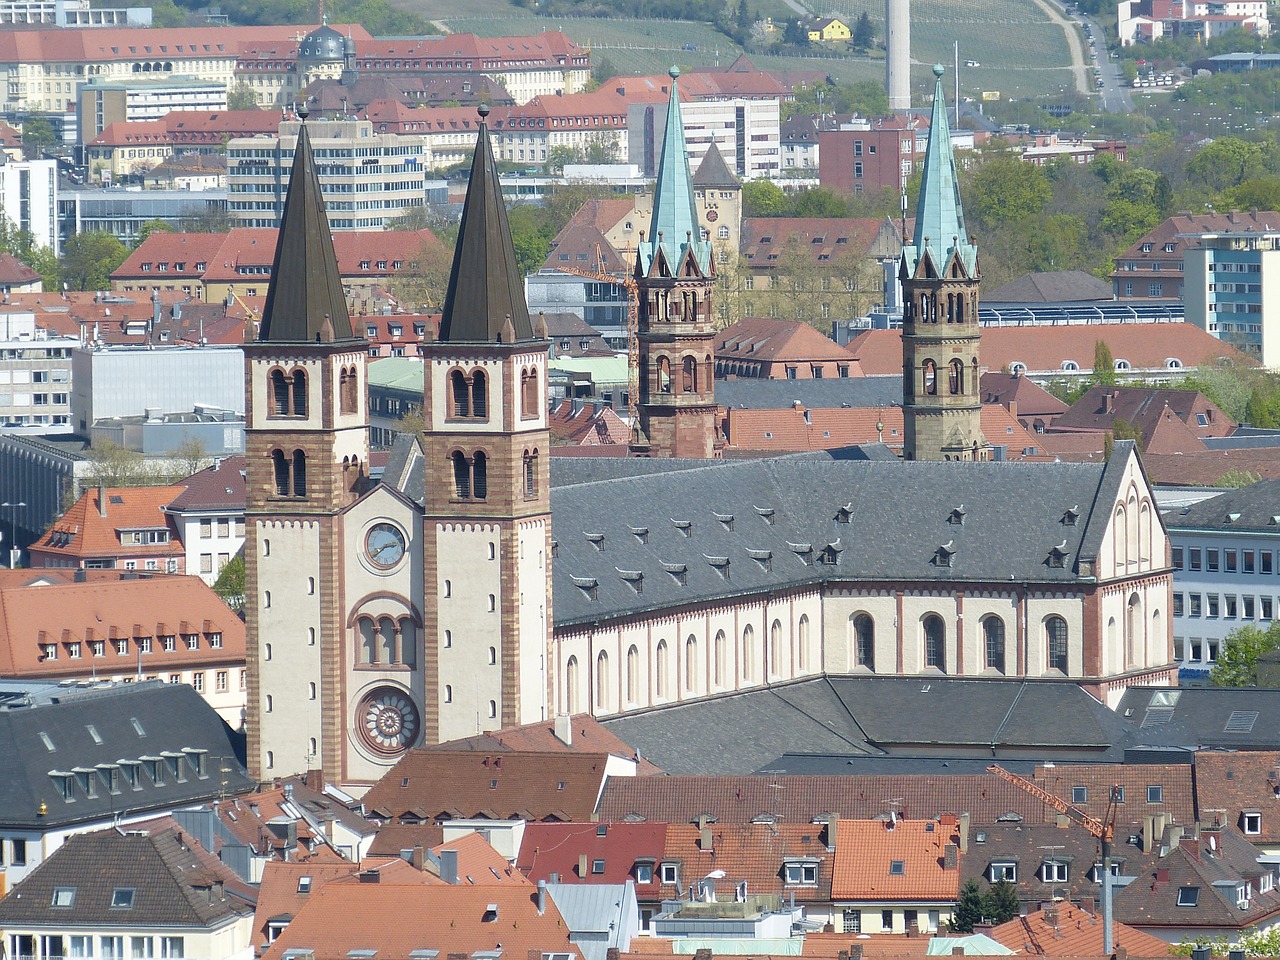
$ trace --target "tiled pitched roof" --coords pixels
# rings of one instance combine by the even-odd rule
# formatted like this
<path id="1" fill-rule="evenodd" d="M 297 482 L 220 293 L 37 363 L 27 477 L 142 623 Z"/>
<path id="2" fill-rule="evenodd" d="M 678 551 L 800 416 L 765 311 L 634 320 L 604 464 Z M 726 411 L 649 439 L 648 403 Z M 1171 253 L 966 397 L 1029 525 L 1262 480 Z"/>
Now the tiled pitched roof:
<path id="1" fill-rule="evenodd" d="M 1220 811 L 1224 823 L 1243 829 L 1245 813 L 1256 814 L 1259 832 L 1248 836 L 1249 841 L 1260 844 L 1274 844 L 1280 841 L 1280 814 L 1276 810 L 1280 787 L 1280 755 L 1276 751 L 1244 752 L 1200 751 L 1196 754 L 1195 771 L 1196 802 L 1200 811 Z"/>
<path id="2" fill-rule="evenodd" d="M 1088 912 L 1068 901 L 1009 921 L 988 931 L 989 936 L 1018 953 L 1051 957 L 1103 957 L 1103 923 L 1098 911 Z M 1162 957 L 1172 954 L 1172 946 L 1166 942 L 1121 923 L 1113 923 L 1113 946 L 1126 951 L 1129 957 Z"/>
<path id="3" fill-rule="evenodd" d="M 561 883 L 593 883 L 616 884 L 637 880 L 635 866 L 638 861 L 648 861 L 654 866 L 649 883 L 636 882 L 637 896 L 644 901 L 658 897 L 660 888 L 657 864 L 663 859 L 667 841 L 668 825 L 659 823 L 531 823 L 526 826 L 516 865 L 531 881 L 545 880 L 551 883 L 551 874 L 557 875 Z M 587 873 L 579 873 L 582 856 L 586 858 Z"/>
<path id="4" fill-rule="evenodd" d="M 430 847 L 440 844 L 443 840 L 443 826 L 433 823 L 411 824 L 385 823 L 380 827 L 369 849 L 368 855 L 372 857 L 387 856 L 399 856 L 403 850 L 412 850 L 417 846 Z"/>
<path id="5" fill-rule="evenodd" d="M 0 596 L 0 676 L 85 677 L 98 667 L 105 673 L 119 672 L 121 663 L 127 662 L 126 674 L 137 664 L 150 673 L 214 664 L 243 664 L 245 655 L 245 629 L 242 620 L 197 576 L 167 576 L 23 586 L 4 586 Z M 92 641 L 105 641 L 103 658 L 95 657 L 90 646 Z M 164 651 L 160 636 L 177 636 L 173 651 Z M 180 638 L 185 634 L 197 635 L 197 648 L 193 650 Z M 219 634 L 221 647 L 212 648 L 211 634 Z M 115 646 L 117 639 L 126 643 L 123 655 Z M 140 652 L 144 637 L 152 652 Z M 46 647 L 52 645 L 57 656 L 48 657 Z"/>
<path id="6" fill-rule="evenodd" d="M 625 277 L 630 267 L 608 241 L 601 230 L 584 219 L 570 221 L 554 238 L 547 258 L 541 267 L 542 271 L 561 270 L 569 267 Z"/>
<path id="7" fill-rule="evenodd" d="M 752 269 L 776 269 L 790 252 L 805 257 L 820 265 L 850 257 L 858 259 L 868 256 L 885 222 L 878 218 L 744 218 L 742 222 L 740 249 Z"/>
<path id="8" fill-rule="evenodd" d="M 29 284 L 41 279 L 41 275 L 16 258 L 12 254 L 0 253 L 0 284 L 24 285 Z"/>
<path id="9" fill-rule="evenodd" d="M 408 752 L 362 799 L 373 816 L 386 819 L 410 816 L 416 819 L 453 818 L 590 820 L 604 777 L 607 753 L 568 753 L 504 752 L 485 754 L 467 750 L 424 748 Z"/>
<path id="10" fill-rule="evenodd" d="M 982 373 L 980 391 L 984 403 L 998 403 L 1007 407 L 1012 403 L 1016 404 L 1019 418 L 1030 418 L 1038 416 L 1056 416 L 1068 410 L 1068 405 L 1054 396 L 1028 377 L 993 371 Z"/>
<path id="11" fill-rule="evenodd" d="M 989 291 L 982 291 L 982 301 L 987 304 L 1010 303 L 1055 303 L 1063 301 L 1113 300 L 1111 285 L 1083 271 L 1073 270 L 1029 274 Z"/>
<path id="12" fill-rule="evenodd" d="M 264 866 L 258 894 L 253 926 L 253 941 L 254 945 L 267 943 L 269 939 L 268 929 L 271 922 L 291 921 L 318 892 L 330 882 L 354 874 L 360 869 L 358 864 L 347 862 L 319 863 L 270 860 Z"/>
<path id="13" fill-rule="evenodd" d="M 1258 449 L 1216 450 L 1170 454 L 1144 454 L 1144 464 L 1151 479 L 1157 483 L 1173 485 L 1216 486 L 1227 473 L 1249 472 L 1267 480 L 1280 479 L 1280 450 L 1262 448 Z"/>
<path id="14" fill-rule="evenodd" d="M 1013 364 L 1024 364 L 1030 374 L 1061 372 L 1067 362 L 1082 372 L 1091 372 L 1097 340 L 1106 342 L 1116 360 L 1126 359 L 1134 370 L 1166 370 L 1168 360 L 1177 359 L 1185 369 L 1209 365 L 1223 357 L 1238 365 L 1252 366 L 1257 363 L 1239 351 L 1190 323 L 1124 323 L 1108 324 L 1007 327 L 984 327 L 982 331 L 981 362 L 989 370 L 1009 369 Z M 901 335 L 899 330 L 869 330 L 850 341 L 850 350 L 860 359 L 867 376 L 902 373 Z"/>
<path id="15" fill-rule="evenodd" d="M 1193 243 L 1187 234 L 1228 232 L 1251 229 L 1263 231 L 1280 229 L 1280 213 L 1273 211 L 1253 211 L 1248 213 L 1234 212 L 1224 214 L 1192 215 L 1180 214 L 1167 219 L 1142 237 L 1115 258 L 1116 262 L 1135 261 L 1141 263 L 1181 261 L 1186 247 Z M 1111 275 L 1120 280 L 1133 275 L 1131 271 L 1117 270 Z M 1170 243 L 1176 248 L 1169 252 L 1163 248 Z"/>
<path id="16" fill-rule="evenodd" d="M 662 772 L 651 763 L 637 757 L 635 749 L 589 714 L 575 714 L 570 718 L 568 726 L 570 743 L 565 743 L 556 735 L 554 722 L 546 721 L 510 727 L 448 742 L 440 745 L 440 749 L 486 753 L 513 751 L 552 753 L 582 753 L 593 754 L 606 753 L 616 757 L 638 760 L 638 772 L 643 775 Z"/>
<path id="17" fill-rule="evenodd" d="M 143 529 L 169 529 L 169 523 L 163 509 L 183 491 L 183 485 L 88 489 L 32 546 L 42 554 L 81 559 L 105 557 L 153 556 L 165 554 L 180 555 L 184 552 L 175 531 L 171 529 L 168 543 L 126 544 L 121 542 L 121 531 Z"/>
<path id="18" fill-rule="evenodd" d="M 630 438 L 630 427 L 607 405 L 584 404 L 576 409 L 572 400 L 561 400 L 551 409 L 548 416 L 548 423 L 553 443 L 579 445 L 626 444 Z"/>
<path id="19" fill-rule="evenodd" d="M 735 359 L 741 357 L 763 362 L 837 360 L 851 364 L 850 376 L 860 376 L 861 372 L 849 351 L 837 344 L 808 323 L 766 318 L 748 317 L 717 331 L 713 347 L 717 359 Z"/>
<path id="20" fill-rule="evenodd" d="M 834 900 L 880 901 L 931 901 L 954 902 L 958 895 L 960 881 L 958 836 L 955 832 L 955 817 L 939 821 L 867 820 L 840 820 L 838 825 L 831 895 Z"/>
<path id="21" fill-rule="evenodd" d="M 1107 814 L 1109 791 L 1112 786 L 1120 786 L 1124 792 L 1124 803 L 1117 806 L 1116 824 L 1141 825 L 1145 817 L 1163 813 L 1179 823 L 1193 823 L 1196 818 L 1193 769 L 1191 764 L 1064 764 L 1053 766 L 1037 766 L 1034 779 L 1041 787 L 1068 802 L 1073 802 L 1076 787 L 1084 787 L 1086 799 L 1074 804 L 1091 816 L 1102 820 Z"/>
<path id="22" fill-rule="evenodd" d="M 160 57 L 183 60 L 236 56 L 266 45 L 295 45 L 295 37 L 315 29 L 320 25 L 292 25 L 273 25 L 161 28 L 151 28 L 142 33 L 132 28 L 64 28 L 56 30 L 11 30 L 0 33 L 0 62 L 36 63 L 41 62 L 111 62 Z M 358 24 L 336 25 L 344 35 L 353 35 L 358 43 L 371 41 L 367 31 Z"/>
<path id="23" fill-rule="evenodd" d="M 245 478 L 246 458 L 242 455 L 225 458 L 183 480 L 186 488 L 169 503 L 166 509 L 171 512 L 181 512 L 215 510 L 244 511 L 246 502 L 246 482 Z"/>
<path id="24" fill-rule="evenodd" d="M 109 929 L 159 927 L 207 930 L 252 913 L 253 890 L 211 854 L 187 839 L 170 820 L 168 829 L 119 831 L 114 829 L 72 836 L 0 903 L 0 922 L 8 926 L 66 923 L 67 909 L 54 905 L 54 889 L 72 889 L 74 923 Z M 116 889 L 133 889 L 130 908 L 114 906 Z"/>
<path id="25" fill-rule="evenodd" d="M 569 941 L 569 930 L 550 898 L 540 915 L 529 887 L 514 885 L 410 885 L 387 883 L 327 883 L 303 908 L 263 956 L 265 960 L 281 960 L 287 951 L 303 949 L 313 951 L 315 960 L 347 960 L 352 951 L 375 950 L 382 957 L 409 957 L 414 950 L 433 949 L 442 955 L 457 954 L 468 956 L 501 948 L 504 957 L 527 958 L 530 951 L 566 953 L 578 959 L 580 950 Z"/>
<path id="26" fill-rule="evenodd" d="M 1110 429 L 1115 420 L 1123 418 L 1140 429 L 1145 437 L 1152 437 L 1166 409 L 1190 426 L 1195 435 L 1200 438 L 1230 436 L 1236 425 L 1219 407 L 1197 390 L 1190 390 L 1135 386 L 1100 385 L 1092 387 L 1054 422 L 1052 429 L 1059 432 Z M 1202 415 L 1205 421 L 1199 424 L 1198 415 Z"/>
<path id="27" fill-rule="evenodd" d="M 709 843 L 704 845 L 697 825 L 673 824 L 667 827 L 663 861 L 678 864 L 679 884 L 659 884 L 664 898 L 673 899 L 713 871 L 724 870 L 723 879 L 708 879 L 722 896 L 746 882 L 748 895 L 777 894 L 789 898 L 794 893 L 797 902 L 830 902 L 833 895 L 833 867 L 839 855 L 828 850 L 822 824 L 761 822 L 740 824 L 716 824 L 709 827 Z M 787 883 L 784 864 L 801 861 L 815 868 L 815 882 Z"/>

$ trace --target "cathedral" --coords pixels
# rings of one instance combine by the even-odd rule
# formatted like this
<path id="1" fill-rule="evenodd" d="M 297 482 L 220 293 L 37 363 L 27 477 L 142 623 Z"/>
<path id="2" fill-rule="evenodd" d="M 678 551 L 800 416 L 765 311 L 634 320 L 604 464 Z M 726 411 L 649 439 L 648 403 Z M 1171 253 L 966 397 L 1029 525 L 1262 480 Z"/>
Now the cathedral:
<path id="1" fill-rule="evenodd" d="M 1107 464 L 992 463 L 978 421 L 978 252 L 965 233 L 940 76 L 915 236 L 899 266 L 910 309 L 904 320 L 904 385 L 909 461 L 860 450 L 847 458 L 721 459 L 712 376 L 714 262 L 696 211 L 673 70 L 670 110 L 651 220 L 636 254 L 641 390 L 630 458 L 550 459 L 546 330 L 528 315 L 483 109 L 468 191 L 439 332 L 426 347 L 422 434 L 400 437 L 381 476 L 370 477 L 365 345 L 347 314 L 306 124 L 300 130 L 267 303 L 257 340 L 246 344 L 248 500 L 246 531 L 249 765 L 259 780 L 314 769 L 358 794 L 415 746 L 582 711 L 608 717 L 827 675 L 1001 678 L 1073 682 L 1113 705 L 1129 685 L 1174 683 L 1169 615 L 1172 577 L 1167 539 L 1138 455 L 1123 441 Z"/>

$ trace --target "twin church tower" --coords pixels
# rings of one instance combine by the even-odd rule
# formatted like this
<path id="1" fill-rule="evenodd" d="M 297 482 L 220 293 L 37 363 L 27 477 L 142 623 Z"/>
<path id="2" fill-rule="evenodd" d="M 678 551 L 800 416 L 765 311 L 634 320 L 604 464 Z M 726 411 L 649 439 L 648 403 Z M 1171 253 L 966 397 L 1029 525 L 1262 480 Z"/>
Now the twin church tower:
<path id="1" fill-rule="evenodd" d="M 355 788 L 377 781 L 408 747 L 546 719 L 554 684 L 546 328 L 529 317 L 483 108 L 476 149 L 439 332 L 424 345 L 423 433 L 399 439 L 379 483 L 369 478 L 367 347 L 349 317 L 306 123 L 300 129 L 265 310 L 257 339 L 246 344 L 247 447 L 246 576 L 249 767 L 259 780 L 322 768 L 328 780 Z M 708 458 L 720 455 L 713 386 L 715 262 L 698 220 L 673 69 L 665 138 L 649 230 L 638 250 L 640 396 L 631 452 L 638 455 Z M 939 80 L 914 244 L 903 249 L 905 406 L 908 452 L 921 459 L 984 459 L 978 414 L 977 257 L 964 228 Z"/>

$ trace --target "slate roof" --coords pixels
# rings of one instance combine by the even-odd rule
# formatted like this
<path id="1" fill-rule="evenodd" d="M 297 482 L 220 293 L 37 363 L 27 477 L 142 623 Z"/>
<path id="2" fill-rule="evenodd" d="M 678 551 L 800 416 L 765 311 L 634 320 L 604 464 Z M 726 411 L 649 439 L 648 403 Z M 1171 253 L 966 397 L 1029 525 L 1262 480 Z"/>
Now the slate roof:
<path id="1" fill-rule="evenodd" d="M 1183 687 L 1173 690 L 1148 687 L 1129 687 L 1115 708 L 1117 715 L 1139 727 L 1136 735 L 1143 744 L 1207 749 L 1272 750 L 1280 748 L 1280 706 L 1274 690 L 1254 688 Z"/>
<path id="2" fill-rule="evenodd" d="M 1121 759 L 1122 743 L 1133 735 L 1132 727 L 1070 681 L 969 680 L 863 676 L 807 680 L 605 721 L 605 727 L 632 744 L 642 755 L 672 774 L 741 774 L 774 771 L 774 760 L 786 754 L 936 756 L 943 748 L 960 756 L 1019 756 L 1030 746 L 1060 760 Z M 1070 728 L 1056 729 L 1043 724 L 1043 716 L 1072 716 Z M 615 820 L 629 811 L 610 811 Z M 749 739 L 740 734 L 745 728 L 754 731 Z"/>
<path id="3" fill-rule="evenodd" d="M 318 167 L 313 152 L 306 122 L 299 127 L 288 190 L 282 213 L 266 304 L 262 317 L 259 339 L 265 342 L 312 342 L 324 339 L 353 340 L 354 336 L 319 180 Z"/>
<path id="4" fill-rule="evenodd" d="M 836 841 L 834 872 L 831 895 L 834 900 L 868 901 L 954 902 L 958 896 L 960 881 L 958 835 L 955 831 L 955 817 L 941 820 L 839 820 Z M 949 867 L 946 861 L 949 846 L 953 861 Z"/>
<path id="5" fill-rule="evenodd" d="M 1084 271 L 1070 270 L 1062 271 L 1032 273 L 991 290 L 982 292 L 982 301 L 987 304 L 1004 303 L 1057 303 L 1065 301 L 1113 300 L 1112 285 Z"/>
<path id="6" fill-rule="evenodd" d="M 230 729 L 191 686 L 149 681 L 88 689 L 70 688 L 60 691 L 49 704 L 0 710 L 0 798 L 0 826 L 42 830 L 173 808 L 245 792 L 254 786 L 242 766 Z M 136 790 L 125 788 L 116 796 L 98 778 L 93 795 L 89 797 L 77 777 L 68 801 L 57 793 L 49 771 L 73 773 L 78 770 L 98 771 L 149 758 L 175 756 L 183 779 L 172 777 L 166 764 L 158 783 L 142 763 Z M 204 776 L 197 775 L 183 750 L 201 751 L 205 755 Z M 41 800 L 47 804 L 47 814 L 38 815 Z M 94 741 L 95 730 L 103 742 Z"/>
<path id="7" fill-rule="evenodd" d="M 0 924 L 7 926 L 66 926 L 70 921 L 78 926 L 111 929 L 169 928 L 213 930 L 253 913 L 254 891 L 214 856 L 184 836 L 171 821 L 168 829 L 119 831 L 114 828 L 93 833 L 73 835 L 0 901 Z M 73 889 L 71 909 L 53 906 L 55 889 Z M 132 907 L 113 907 L 114 890 L 133 889 Z"/>
<path id="8" fill-rule="evenodd" d="M 893 581 L 1073 583 L 1079 574 L 1078 563 L 1095 558 L 1108 517 L 1092 515 L 1096 503 L 1111 505 L 1126 458 L 1122 441 L 1108 471 L 1091 464 L 966 464 L 962 469 L 948 463 L 768 460 L 553 488 L 553 513 L 555 614 L 558 627 L 766 590 L 837 581 Z M 1049 552 L 1059 546 L 1069 558 L 1061 568 L 1048 565 Z M 953 551 L 949 566 L 936 562 L 943 544 Z M 963 508 L 963 522 L 954 522 L 957 509 Z"/>
<path id="9" fill-rule="evenodd" d="M 716 143 L 712 141 L 692 179 L 694 188 L 727 190 L 741 188 L 741 181 L 728 167 Z"/>
<path id="10" fill-rule="evenodd" d="M 1103 957 L 1103 923 L 1098 910 L 1088 911 L 1068 902 L 1033 912 L 988 930 L 989 937 L 1018 953 L 1050 957 Z M 1129 957 L 1167 957 L 1172 951 L 1171 944 L 1122 923 L 1113 923 L 1113 947 L 1125 950 Z"/>
<path id="11" fill-rule="evenodd" d="M 488 105 L 481 105 L 479 112 L 481 119 L 439 331 L 439 340 L 447 342 L 470 341 L 491 343 L 503 337 L 504 326 L 509 323 L 512 331 L 504 338 L 510 341 L 528 341 L 534 337 L 524 293 L 522 276 L 516 268 L 514 249 L 487 125 Z"/>
<path id="12" fill-rule="evenodd" d="M 793 380 L 717 380 L 715 384 L 715 400 L 724 408 L 770 409 L 790 408 L 797 400 L 809 409 L 890 406 L 902 403 L 902 383 L 900 371 L 894 376 L 873 376 Z"/>
<path id="13" fill-rule="evenodd" d="M 605 774 L 607 753 L 502 752 L 491 754 L 432 747 L 411 750 L 364 795 L 363 802 L 370 816 L 380 819 L 453 819 L 458 818 L 588 820 L 592 816 Z"/>
<path id="14" fill-rule="evenodd" d="M 1246 487 L 1229 491 L 1179 510 L 1172 511 L 1164 517 L 1166 527 L 1172 530 L 1191 530 L 1229 533 L 1239 530 L 1274 533 L 1280 511 L 1280 480 L 1263 480 Z"/>
<path id="15" fill-rule="evenodd" d="M 246 503 L 246 459 L 242 454 L 219 460 L 182 481 L 187 487 L 167 504 L 166 512 L 223 511 L 244 512 Z"/>

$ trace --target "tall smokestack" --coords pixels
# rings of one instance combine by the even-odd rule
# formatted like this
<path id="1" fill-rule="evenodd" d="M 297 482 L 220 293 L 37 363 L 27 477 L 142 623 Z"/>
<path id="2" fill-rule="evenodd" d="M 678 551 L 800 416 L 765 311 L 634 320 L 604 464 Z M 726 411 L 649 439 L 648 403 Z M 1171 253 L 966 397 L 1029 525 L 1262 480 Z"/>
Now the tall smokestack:
<path id="1" fill-rule="evenodd" d="M 910 109 L 910 47 L 909 0 L 886 0 L 886 69 L 887 73 L 886 88 L 890 110 L 896 112 Z"/>

